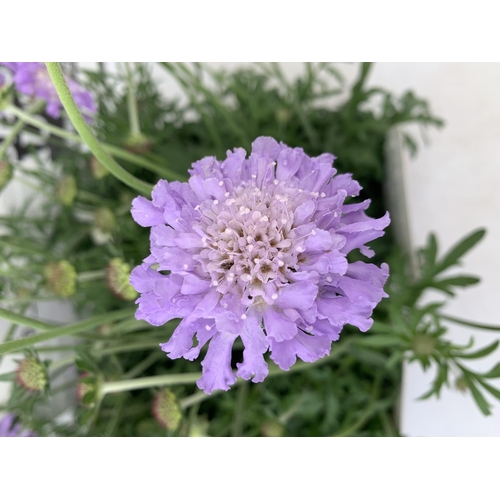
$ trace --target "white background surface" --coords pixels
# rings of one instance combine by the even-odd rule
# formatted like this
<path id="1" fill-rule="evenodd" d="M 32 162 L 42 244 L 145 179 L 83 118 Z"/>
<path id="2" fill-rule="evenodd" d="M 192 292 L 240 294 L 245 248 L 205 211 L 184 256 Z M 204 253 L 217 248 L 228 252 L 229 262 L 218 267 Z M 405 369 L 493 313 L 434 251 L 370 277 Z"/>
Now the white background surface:
<path id="1" fill-rule="evenodd" d="M 414 245 L 423 245 L 430 230 L 438 234 L 442 250 L 447 248 L 467 233 L 479 227 L 487 228 L 487 236 L 464 260 L 462 271 L 480 276 L 482 281 L 479 285 L 466 289 L 450 302 L 447 312 L 451 315 L 491 324 L 500 324 L 500 128 L 500 63 L 415 63 L 403 64 L 385 63 L 376 66 L 370 82 L 400 91 L 409 87 L 430 100 L 435 113 L 447 121 L 443 130 L 429 132 L 430 145 L 421 149 L 417 158 L 407 161 L 406 189 L 408 202 L 410 231 Z M 464 395 L 454 390 L 445 390 L 440 400 L 415 401 L 428 387 L 432 374 L 423 374 L 418 366 L 412 364 L 405 369 L 402 409 L 401 432 L 408 435 L 433 436 L 500 436 L 500 402 L 486 396 L 494 405 L 493 416 L 483 417 L 468 394 Z M 500 337 L 499 333 L 484 332 L 450 325 L 450 337 L 459 342 L 466 342 L 473 332 L 478 346 L 485 345 Z M 477 371 L 486 371 L 500 360 L 500 352 L 483 360 L 467 363 Z M 492 385 L 500 386 L 496 380 Z"/>

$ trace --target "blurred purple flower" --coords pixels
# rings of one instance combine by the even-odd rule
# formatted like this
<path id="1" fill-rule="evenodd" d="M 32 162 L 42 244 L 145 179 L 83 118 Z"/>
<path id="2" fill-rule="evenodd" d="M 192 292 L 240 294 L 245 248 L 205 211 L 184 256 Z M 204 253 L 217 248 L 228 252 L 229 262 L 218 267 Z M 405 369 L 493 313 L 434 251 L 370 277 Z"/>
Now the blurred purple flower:
<path id="1" fill-rule="evenodd" d="M 7 414 L 0 421 L 0 437 L 36 437 L 37 434 L 29 430 L 23 430 L 20 424 L 13 425 L 14 423 L 14 418 L 15 418 L 13 414 Z"/>
<path id="2" fill-rule="evenodd" d="M 45 64 L 41 62 L 2 62 L 1 64 L 7 67 L 13 74 L 13 82 L 17 91 L 30 97 L 42 99 L 46 101 L 46 114 L 54 118 L 58 118 L 62 107 L 61 103 L 47 71 Z M 76 103 L 88 123 L 92 119 L 97 110 L 97 106 L 91 93 L 86 90 L 74 80 L 67 78 L 66 81 Z"/>
<path id="3" fill-rule="evenodd" d="M 140 196 L 133 201 L 132 214 L 137 224 L 151 228 L 151 255 L 132 271 L 130 282 L 141 295 L 136 317 L 159 326 L 174 318 L 183 318 L 169 341 L 160 345 L 170 358 L 196 359 L 204 345 L 210 341 L 198 386 L 208 393 L 218 389 L 228 390 L 238 376 L 261 383 L 266 377 L 269 369 L 263 355 L 269 350 L 271 359 L 283 370 L 288 370 L 298 358 L 311 363 L 330 353 L 331 341 L 337 341 L 344 325 L 348 323 L 366 332 L 371 326 L 373 309 L 386 295 L 383 290 L 389 271 L 385 263 L 380 267 L 362 262 L 349 263 L 345 256 L 356 248 L 370 258 L 374 253 L 364 244 L 383 235 L 383 230 L 390 222 L 388 212 L 381 219 L 373 219 L 364 214 L 371 201 L 345 205 L 346 198 L 360 194 L 361 186 L 348 174 L 337 175 L 332 165 L 335 157 L 326 153 L 312 159 L 300 148 L 291 148 L 268 137 L 260 137 L 253 143 L 250 158 L 241 147 L 229 152 L 224 162 L 210 156 L 194 163 L 189 183 L 159 181 L 152 193 L 152 202 Z M 244 344 L 243 362 L 237 364 L 236 376 L 231 369 L 232 346 L 238 336 Z"/>

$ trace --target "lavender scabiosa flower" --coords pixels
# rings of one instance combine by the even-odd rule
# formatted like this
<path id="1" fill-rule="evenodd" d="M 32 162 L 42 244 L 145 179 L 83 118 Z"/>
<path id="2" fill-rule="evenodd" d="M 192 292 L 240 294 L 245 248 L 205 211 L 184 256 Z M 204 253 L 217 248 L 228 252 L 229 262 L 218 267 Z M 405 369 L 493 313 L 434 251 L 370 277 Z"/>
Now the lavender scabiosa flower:
<path id="1" fill-rule="evenodd" d="M 46 101 L 46 113 L 53 118 L 59 118 L 62 104 L 49 76 L 48 72 L 44 63 L 40 62 L 2 62 L 1 64 L 7 67 L 13 74 L 13 82 L 17 91 L 30 97 L 42 99 Z M 97 111 L 97 106 L 91 93 L 86 90 L 74 80 L 67 78 L 67 83 L 75 101 L 86 121 L 90 122 Z"/>
<path id="2" fill-rule="evenodd" d="M 14 424 L 14 420 L 15 418 L 13 414 L 7 414 L 0 421 L 0 437 L 35 437 L 38 435 L 30 430 L 23 430 L 20 424 Z"/>
<path id="3" fill-rule="evenodd" d="M 351 324 L 366 332 L 373 323 L 371 316 L 374 308 L 385 295 L 383 288 L 388 276 L 388 266 L 384 264 L 380 267 L 362 262 L 349 263 L 345 256 L 356 248 L 369 257 L 374 254 L 365 244 L 383 235 L 383 230 L 390 222 L 388 213 L 378 220 L 364 214 L 370 201 L 345 205 L 346 198 L 360 194 L 361 186 L 348 174 L 337 175 L 332 165 L 335 157 L 326 153 L 312 159 L 300 148 L 291 148 L 268 137 L 261 137 L 254 141 L 249 159 L 241 147 L 229 152 L 224 162 L 210 156 L 194 163 L 188 183 L 159 181 L 152 193 L 152 202 L 141 196 L 132 201 L 132 215 L 138 224 L 151 228 L 151 255 L 131 273 L 131 283 L 140 294 L 136 318 L 145 320 L 154 325 L 161 325 L 174 318 L 183 318 L 169 341 L 160 345 L 170 358 L 196 359 L 204 345 L 209 343 L 207 354 L 202 362 L 203 372 L 197 386 L 208 393 L 218 389 L 228 390 L 238 376 L 259 383 L 266 378 L 269 369 L 263 355 L 270 350 L 270 357 L 282 370 L 288 370 L 298 358 L 306 362 L 313 362 L 329 353 L 332 341 L 337 341 L 344 324 Z M 232 345 L 238 336 L 244 344 L 243 361 L 237 364 L 236 375 L 231 368 Z"/>

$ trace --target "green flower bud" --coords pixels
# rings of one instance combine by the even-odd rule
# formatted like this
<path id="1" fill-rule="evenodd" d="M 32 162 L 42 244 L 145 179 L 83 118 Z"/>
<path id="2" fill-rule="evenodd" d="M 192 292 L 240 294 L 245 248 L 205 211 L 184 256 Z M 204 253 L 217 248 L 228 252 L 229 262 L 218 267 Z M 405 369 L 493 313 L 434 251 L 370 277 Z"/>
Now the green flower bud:
<path id="1" fill-rule="evenodd" d="M 115 258 L 111 260 L 106 269 L 106 279 L 107 285 L 111 292 L 117 297 L 123 300 L 134 300 L 138 295 L 134 288 L 130 285 L 129 281 L 131 270 L 131 266 L 121 259 L 119 258 Z"/>
<path id="2" fill-rule="evenodd" d="M 76 390 L 78 401 L 84 406 L 88 408 L 93 408 L 95 405 L 102 397 L 101 387 L 102 383 L 101 377 L 95 376 L 89 372 L 85 372 L 80 375 Z"/>
<path id="3" fill-rule="evenodd" d="M 412 344 L 413 350 L 417 356 L 421 357 L 425 357 L 429 356 L 434 353 L 435 347 L 435 339 L 427 335 L 417 335 L 412 339 Z"/>
<path id="4" fill-rule="evenodd" d="M 13 171 L 12 167 L 10 163 L 4 160 L 0 160 L 0 190 L 4 188 L 12 177 Z"/>
<path id="5" fill-rule="evenodd" d="M 188 437 L 207 437 L 208 433 L 209 421 L 204 418 L 198 418 L 190 425 L 189 430 Z"/>
<path id="6" fill-rule="evenodd" d="M 92 156 L 90 160 L 90 168 L 92 176 L 96 179 L 99 180 L 109 175 L 109 171 L 106 168 L 96 157 Z"/>
<path id="7" fill-rule="evenodd" d="M 33 392 L 43 390 L 47 385 L 47 374 L 44 365 L 37 359 L 33 357 L 28 357 L 19 362 L 16 374 L 16 379 L 19 384 L 26 389 Z"/>
<path id="8" fill-rule="evenodd" d="M 462 375 L 455 380 L 455 388 L 461 392 L 466 392 L 469 388 L 468 384 L 466 380 Z"/>
<path id="9" fill-rule="evenodd" d="M 285 432 L 284 426 L 278 421 L 265 421 L 261 426 L 261 432 L 263 436 L 268 437 L 283 437 Z"/>
<path id="10" fill-rule="evenodd" d="M 48 290 L 61 297 L 64 298 L 68 297 L 74 294 L 76 290 L 76 282 L 77 274 L 73 266 L 67 260 L 63 260 L 58 262 L 47 264 L 44 269 L 44 275 L 46 279 L 46 286 Z"/>
<path id="11" fill-rule="evenodd" d="M 71 176 L 65 176 L 57 182 L 56 191 L 56 198 L 65 206 L 70 206 L 72 205 L 77 193 L 77 184 L 75 178 Z"/>
<path id="12" fill-rule="evenodd" d="M 97 330 L 99 334 L 100 335 L 105 337 L 109 335 L 112 332 L 113 326 L 112 324 L 103 324 L 98 327 Z"/>
<path id="13" fill-rule="evenodd" d="M 124 144 L 126 149 L 134 153 L 138 154 L 142 154 L 146 153 L 150 151 L 152 146 L 152 142 L 146 137 L 142 134 L 135 135 L 130 135 L 126 140 Z"/>
<path id="14" fill-rule="evenodd" d="M 178 427 L 182 417 L 181 411 L 175 395 L 168 389 L 162 389 L 156 396 L 153 402 L 152 412 L 155 418 L 160 425 L 174 432 Z"/>
<path id="15" fill-rule="evenodd" d="M 113 213 L 109 208 L 105 207 L 100 207 L 95 211 L 94 215 L 94 219 L 95 227 L 103 233 L 108 234 L 114 231 L 116 227 L 116 219 Z"/>
<path id="16" fill-rule="evenodd" d="M 292 113 L 286 108 L 278 108 L 275 113 L 275 118 L 278 123 L 285 124 L 289 122 L 292 116 Z"/>

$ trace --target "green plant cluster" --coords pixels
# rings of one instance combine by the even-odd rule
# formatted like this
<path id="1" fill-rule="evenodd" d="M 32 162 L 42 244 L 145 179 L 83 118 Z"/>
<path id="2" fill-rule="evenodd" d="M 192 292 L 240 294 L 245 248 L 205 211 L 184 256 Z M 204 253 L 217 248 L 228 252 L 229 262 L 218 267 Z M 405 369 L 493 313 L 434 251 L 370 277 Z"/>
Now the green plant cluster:
<path id="1" fill-rule="evenodd" d="M 500 399 L 500 393 L 488 380 L 500 377 L 499 364 L 487 373 L 476 373 L 467 367 L 467 360 L 487 356 L 497 348 L 499 341 L 475 351 L 471 343 L 460 347 L 445 337 L 449 322 L 500 331 L 496 326 L 478 325 L 442 313 L 444 302 L 424 304 L 421 296 L 431 288 L 451 297 L 457 288 L 477 284 L 479 278 L 448 273 L 485 234 L 477 230 L 440 257 L 436 237 L 431 235 L 425 248 L 420 251 L 417 269 L 410 267 L 410 259 L 396 244 L 391 230 L 373 245 L 376 263 L 388 262 L 392 273 L 386 288 L 390 296 L 375 310 L 373 328 L 365 334 L 347 326 L 329 356 L 313 364 L 299 362 L 287 373 L 273 367 L 264 383 L 254 384 L 239 380 L 231 391 L 205 395 L 194 384 L 200 370 L 199 361 L 169 360 L 158 346 L 175 330 L 177 320 L 157 328 L 133 318 L 135 292 L 127 287 L 126 274 L 149 253 L 149 230 L 139 227 L 130 217 L 130 205 L 137 192 L 110 173 L 107 165 L 90 154 L 67 120 L 54 123 L 17 101 L 8 106 L 1 120 L 24 137 L 12 133 L 2 153 L 13 167 L 14 178 L 32 189 L 33 196 L 13 213 L 0 219 L 0 316 L 13 323 L 0 347 L 0 356 L 13 351 L 19 360 L 59 353 L 59 361 L 43 361 L 48 386 L 41 392 L 26 391 L 15 382 L 16 373 L 1 374 L 0 381 L 12 381 L 12 395 L 2 410 L 12 412 L 40 435 L 88 436 L 399 436 L 397 409 L 404 359 L 435 370 L 435 380 L 424 397 L 438 396 L 444 385 L 468 392 L 484 414 L 491 413 L 485 392 Z M 94 70 L 76 72 L 98 99 L 99 113 L 93 129 L 105 154 L 112 156 L 127 173 L 144 183 L 153 184 L 160 178 L 186 180 L 191 163 L 205 156 L 222 156 L 228 148 L 243 147 L 249 151 L 252 140 L 266 134 L 315 156 L 329 150 L 337 156 L 335 167 L 341 172 L 351 172 L 363 187 L 363 197 L 373 199 L 368 215 L 381 217 L 387 208 L 383 190 L 385 177 L 384 142 L 390 128 L 402 124 L 443 125 L 431 112 L 426 101 L 409 92 L 398 98 L 386 90 L 368 86 L 370 64 L 361 64 L 358 79 L 349 86 L 338 66 L 328 63 L 306 63 L 301 77 L 290 82 L 277 64 L 261 64 L 234 71 L 216 71 L 200 64 L 162 63 L 158 66 L 179 84 L 183 98 L 165 98 L 148 63 L 111 71 L 102 63 Z M 31 319 L 36 302 L 63 298 L 71 302 L 82 321 L 66 326 Z M 70 422 L 62 423 L 56 416 L 68 409 L 76 408 Z M 243 345 L 235 343 L 232 362 L 240 361 Z M 405 144 L 416 153 L 416 142 L 405 134 Z M 26 166 L 26 156 L 36 168 Z"/>

